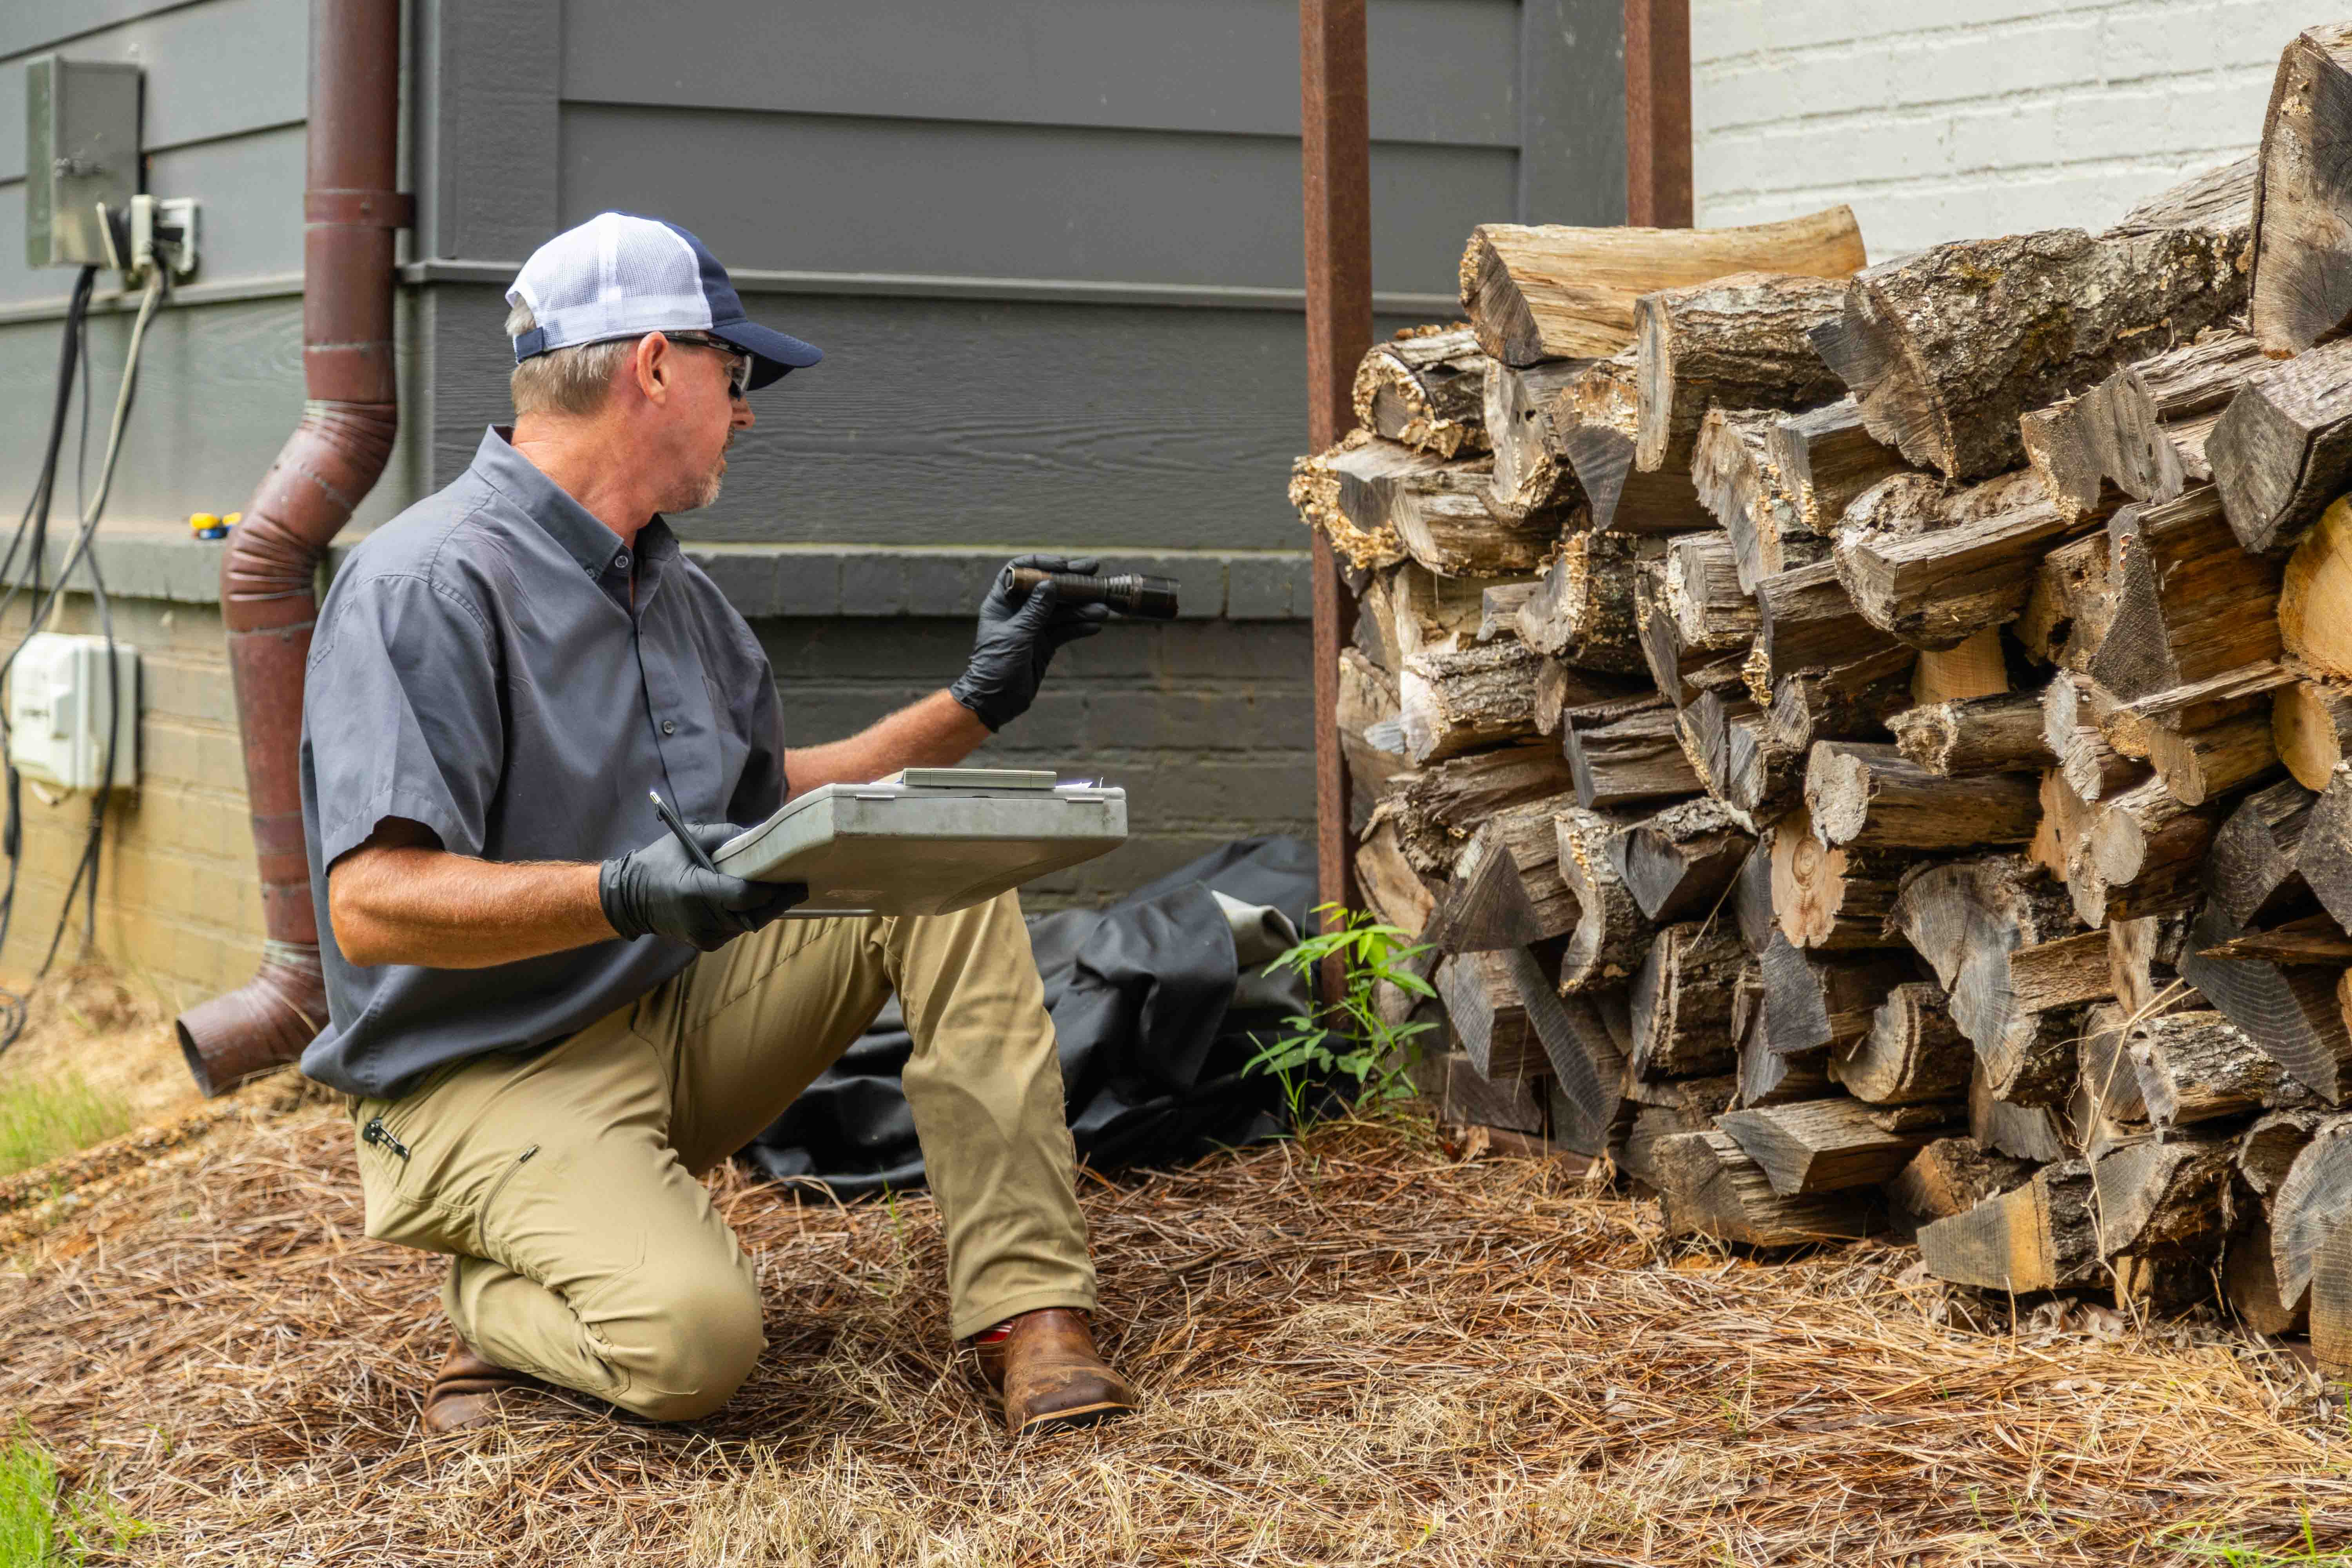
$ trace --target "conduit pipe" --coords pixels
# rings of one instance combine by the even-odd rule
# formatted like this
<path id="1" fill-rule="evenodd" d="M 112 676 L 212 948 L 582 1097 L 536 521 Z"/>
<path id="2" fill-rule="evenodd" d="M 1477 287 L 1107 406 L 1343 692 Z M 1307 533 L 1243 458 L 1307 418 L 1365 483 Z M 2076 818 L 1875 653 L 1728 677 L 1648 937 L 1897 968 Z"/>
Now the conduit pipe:
<path id="1" fill-rule="evenodd" d="M 262 889 L 267 938 L 260 971 L 243 987 L 190 1008 L 176 1022 L 184 1055 L 203 1092 L 217 1095 L 254 1074 L 296 1058 L 326 1024 L 326 1006 L 299 805 L 299 755 L 304 674 L 318 608 L 316 580 L 329 544 L 383 473 L 397 430 L 394 330 L 394 231 L 410 224 L 410 201 L 396 191 L 401 0 L 310 0 L 302 350 L 306 400 L 300 421 L 245 509 L 222 563 L 221 593 Z"/>

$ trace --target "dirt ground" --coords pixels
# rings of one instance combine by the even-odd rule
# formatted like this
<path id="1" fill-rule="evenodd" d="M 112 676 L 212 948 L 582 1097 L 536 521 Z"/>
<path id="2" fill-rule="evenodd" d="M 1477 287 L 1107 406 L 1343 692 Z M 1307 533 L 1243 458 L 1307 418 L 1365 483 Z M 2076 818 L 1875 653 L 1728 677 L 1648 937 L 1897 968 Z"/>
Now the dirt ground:
<path id="1" fill-rule="evenodd" d="M 1596 1194 L 1544 1161 L 1453 1158 L 1421 1123 L 1328 1127 L 1296 1143 L 1082 1184 L 1105 1284 L 1104 1338 L 1151 1397 L 1132 1421 L 1012 1447 L 946 1346 L 939 1223 L 928 1198 L 843 1206 L 796 1203 L 730 1174 L 714 1188 L 760 1263 L 771 1344 L 751 1384 L 714 1419 L 668 1429 L 562 1406 L 460 1440 L 423 1437 L 416 1394 L 446 1340 L 434 1299 L 441 1263 L 362 1238 L 349 1129 L 333 1106 L 279 1086 L 16 1237 L 0 1267 L 0 1419 L 23 1418 L 78 1483 L 101 1485 L 157 1531 L 132 1548 L 142 1561 L 205 1563 L 1123 1564 L 1128 1563 L 2105 1563 L 2212 1561 L 2220 1545 L 2352 1541 L 2352 1456 L 2343 1400 L 2281 1353 L 2206 1327 L 2142 1327 L 2095 1308 L 2048 1305 L 1995 1334 L 1937 1324 L 1939 1297 L 1906 1280 L 1909 1253 L 1873 1243 L 1765 1262 L 1664 1242 L 1650 1205 Z"/>
<path id="2" fill-rule="evenodd" d="M 30 989 L 26 1026 L 21 1037 L 0 1055 L 0 1089 L 12 1083 L 50 1081 L 70 1073 L 109 1100 L 122 1104 L 135 1125 L 152 1124 L 195 1109 L 202 1100 L 183 1061 L 168 1007 L 150 986 L 100 967 L 89 967 Z"/>

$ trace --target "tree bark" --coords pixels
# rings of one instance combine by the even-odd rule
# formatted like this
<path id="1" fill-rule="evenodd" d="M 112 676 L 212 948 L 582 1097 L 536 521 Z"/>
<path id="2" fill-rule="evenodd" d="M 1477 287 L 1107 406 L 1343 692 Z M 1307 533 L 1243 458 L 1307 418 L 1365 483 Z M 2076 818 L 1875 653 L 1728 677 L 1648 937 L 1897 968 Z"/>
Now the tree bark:
<path id="1" fill-rule="evenodd" d="M 1561 226 L 1482 225 L 1472 232 L 1459 268 L 1460 297 L 1480 344 L 1491 356 L 1517 367 L 1545 360 L 1612 355 L 1633 344 L 1636 299 L 1655 290 L 1700 284 L 1735 273 L 1763 270 L 1838 279 L 1854 273 L 1866 260 L 1862 239 L 1851 212 L 1843 205 L 1800 218 L 1729 229 L 1577 228 Z"/>
<path id="2" fill-rule="evenodd" d="M 1665 561 L 1643 561 L 1637 567 L 1634 586 L 1635 616 L 1644 664 L 1656 689 L 1678 709 L 1686 707 L 1706 690 L 1745 692 L 1746 642 L 1721 651 L 1709 651 L 1688 643 L 1665 599 Z"/>
<path id="3" fill-rule="evenodd" d="M 1578 901 L 1578 922 L 1566 945 L 1561 960 L 1560 984 L 1563 993 L 1600 991 L 1623 984 L 1635 975 L 1650 949 L 1656 927 L 1643 917 L 1608 856 L 1607 843 L 1628 821 L 1580 807 L 1564 809 L 1555 816 L 1559 870 Z"/>
<path id="4" fill-rule="evenodd" d="M 2038 568 L 2023 610 L 2009 628 L 2020 645 L 2038 661 L 2073 671 L 2085 670 L 2103 640 L 2115 609 L 2108 579 L 2111 545 L 2102 531 L 2070 542 L 2050 552 Z"/>
<path id="5" fill-rule="evenodd" d="M 1807 764 L 1805 796 L 1817 836 L 1829 847 L 1853 846 L 1873 849 L 1950 850 L 2032 841 L 2041 819 L 2040 795 L 2031 775 L 2001 773 L 1945 778 L 1906 760 L 1893 744 L 1828 741 L 1815 743 Z"/>
<path id="6" fill-rule="evenodd" d="M 2352 184 L 2347 184 L 2347 123 L 2352 123 L 2352 24 L 2329 24 L 2305 30 L 2282 54 L 2266 114 L 2252 210 L 2250 322 L 2264 351 L 2277 357 L 2296 353 L 2339 333 L 2352 315 L 2352 235 L 2347 235 L 2342 215 L 2352 208 Z"/>
<path id="7" fill-rule="evenodd" d="M 1691 921 L 1662 928 L 1632 988 L 1633 1048 L 1630 1054 L 1631 1072 L 1638 1079 L 1701 1076 L 1729 1071 L 1738 1062 L 1731 1030 L 1733 997 L 1739 973 L 1750 961 L 1727 922 Z"/>
<path id="8" fill-rule="evenodd" d="M 1991 480 L 1978 489 L 1995 493 L 2009 503 L 1979 515 L 1941 522 L 1973 497 L 1968 492 L 1933 511 L 1903 515 L 1885 523 L 1850 521 L 1838 531 L 1832 561 L 1858 614 L 1874 627 L 1919 648 L 1947 649 L 2021 616 L 2032 594 L 2043 560 L 2054 548 L 2095 524 L 2095 519 L 2067 517 L 2028 474 Z M 1898 476 L 1886 486 L 1916 485 L 1918 476 Z M 1866 497 L 1849 510 L 1850 519 L 1873 498 Z"/>
<path id="9" fill-rule="evenodd" d="M 1960 479 L 1990 476 L 2022 459 L 2020 416 L 2094 384 L 2122 364 L 2175 346 L 2242 306 L 2245 282 L 2238 268 L 2243 232 L 2180 228 L 2093 237 L 2072 229 L 1955 242 L 1869 268 L 1851 280 L 1842 318 L 1818 334 L 1822 353 L 1857 396 L 1868 432 L 1916 464 Z"/>
<path id="10" fill-rule="evenodd" d="M 1446 458 L 1488 447 L 1483 416 L 1486 366 L 1490 363 L 1468 328 L 1435 329 L 1423 327 L 1374 345 L 1360 363 L 1351 392 L 1357 423 L 1381 437 Z"/>
<path id="11" fill-rule="evenodd" d="M 1548 555 L 1537 591 L 1519 607 L 1517 635 L 1530 646 L 1576 668 L 1616 674 L 1635 674 L 1644 669 L 1634 591 L 1638 564 L 1633 543 L 1621 537 L 1580 531 L 1563 538 Z"/>
<path id="12" fill-rule="evenodd" d="M 1516 743 L 1430 764 L 1409 778 L 1399 778 L 1391 797 L 1400 847 L 1413 868 L 1428 876 L 1450 876 L 1462 848 L 1479 824 L 1505 807 L 1562 794 L 1573 785 L 1568 763 L 1553 745 L 1539 741 Z"/>
<path id="13" fill-rule="evenodd" d="M 2042 693 L 2036 690 L 1930 703 L 1896 714 L 1890 721 L 1898 750 L 1908 762 L 1937 776 L 1951 777 L 1987 773 L 2039 772 L 2055 760 L 2044 738 Z"/>
<path id="14" fill-rule="evenodd" d="M 1760 627 L 1760 617 L 1748 589 L 1741 584 L 1736 553 L 1729 536 L 1721 531 L 1705 531 L 1670 539 L 1660 571 L 1663 611 L 1671 616 L 1684 647 L 1717 651 L 1747 647 Z"/>
<path id="15" fill-rule="evenodd" d="M 1913 1233 L 1928 1223 L 1967 1212 L 1986 1200 L 2020 1187 L 2031 1180 L 2033 1168 L 2029 1163 L 1989 1151 L 1967 1136 L 1942 1136 L 1930 1142 L 1886 1184 L 1885 1194 L 1891 1210 Z"/>
<path id="16" fill-rule="evenodd" d="M 1811 331 L 1843 311 L 1843 281 L 1785 273 L 1748 272 L 1690 287 L 1663 289 L 1640 297 L 1635 305 L 1635 342 L 1640 409 L 1636 435 L 1636 467 L 1653 472 L 1689 467 L 1701 423 L 1711 407 L 1796 410 L 1837 399 L 1844 389 L 1809 340 Z"/>
<path id="17" fill-rule="evenodd" d="M 1745 669 L 1750 689 L 1761 707 L 1783 679 L 1809 673 L 1853 690 L 1909 669 L 1915 652 L 1870 624 L 1857 609 L 1832 563 L 1825 561 L 1760 578 L 1755 591 L 1761 625 Z"/>
<path id="18" fill-rule="evenodd" d="M 1514 637 L 1454 652 L 1408 656 L 1399 678 L 1400 722 L 1407 753 L 1416 765 L 1446 759 L 1531 734 L 1535 728 L 1534 697 L 1540 656 Z"/>
<path id="19" fill-rule="evenodd" d="M 1698 793 L 1701 785 L 1684 753 L 1675 729 L 1675 710 L 1661 699 L 1651 697 L 1572 710 L 1564 717 L 1564 750 L 1580 803 L 1591 810 L 1685 796 Z"/>
<path id="20" fill-rule="evenodd" d="M 1490 502 L 1499 516 L 1523 517 L 1584 500 L 1575 476 L 1557 443 L 1549 411 L 1559 392 L 1591 366 L 1591 361 L 1564 361 L 1517 369 L 1488 360 L 1486 364 L 1480 414 L 1494 461 Z"/>
<path id="21" fill-rule="evenodd" d="M 2294 1093 L 2279 1064 L 2218 1011 L 2189 1011 L 2142 1021 L 2131 1029 L 2127 1049 L 2150 1123 L 2160 1130 L 2209 1121 L 2273 1106 L 2284 1093 Z"/>

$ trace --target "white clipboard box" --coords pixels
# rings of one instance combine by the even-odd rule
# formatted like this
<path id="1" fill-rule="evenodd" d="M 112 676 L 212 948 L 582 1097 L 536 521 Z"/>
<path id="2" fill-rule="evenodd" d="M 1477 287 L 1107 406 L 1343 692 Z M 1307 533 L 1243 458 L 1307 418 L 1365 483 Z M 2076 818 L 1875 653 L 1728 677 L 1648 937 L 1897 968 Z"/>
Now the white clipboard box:
<path id="1" fill-rule="evenodd" d="M 964 768 L 908 769 L 870 784 L 824 784 L 792 799 L 769 819 L 723 844 L 713 858 L 719 870 L 749 880 L 807 883 L 810 896 L 786 917 L 808 919 L 862 914 L 928 915 L 965 909 L 1045 874 L 1099 857 L 1126 841 L 1125 791 L 1086 782 L 1058 784 L 1053 772 Z"/>

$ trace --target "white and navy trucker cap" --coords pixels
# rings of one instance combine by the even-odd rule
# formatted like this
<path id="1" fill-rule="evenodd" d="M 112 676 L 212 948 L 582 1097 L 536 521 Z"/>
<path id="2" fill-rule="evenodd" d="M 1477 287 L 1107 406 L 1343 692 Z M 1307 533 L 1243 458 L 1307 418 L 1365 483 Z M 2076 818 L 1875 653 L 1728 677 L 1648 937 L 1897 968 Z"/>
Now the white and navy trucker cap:
<path id="1" fill-rule="evenodd" d="M 705 332 L 744 350 L 753 360 L 748 385 L 755 390 L 823 359 L 820 349 L 750 321 L 722 267 L 692 233 L 663 220 L 608 211 L 551 238 L 530 256 L 507 293 L 508 302 L 527 304 L 538 324 L 512 340 L 517 363 L 552 350 L 671 330 Z"/>

